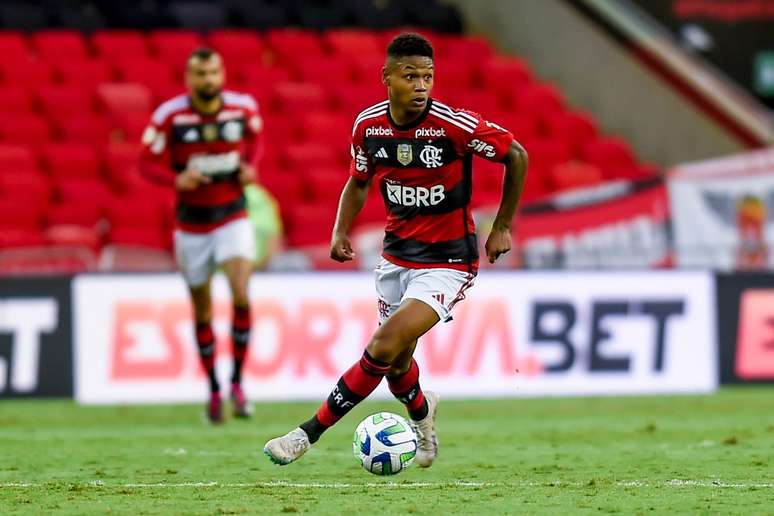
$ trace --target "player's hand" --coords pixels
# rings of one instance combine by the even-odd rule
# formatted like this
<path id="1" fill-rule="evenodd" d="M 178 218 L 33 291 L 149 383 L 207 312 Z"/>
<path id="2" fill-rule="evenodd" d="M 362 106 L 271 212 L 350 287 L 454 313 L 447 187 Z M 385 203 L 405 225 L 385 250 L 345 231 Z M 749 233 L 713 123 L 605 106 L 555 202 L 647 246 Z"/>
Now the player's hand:
<path id="1" fill-rule="evenodd" d="M 485 246 L 488 260 L 490 264 L 494 264 L 499 257 L 512 249 L 512 238 L 510 229 L 495 229 L 493 228 L 488 237 Z"/>
<path id="2" fill-rule="evenodd" d="M 257 173 L 255 167 L 249 164 L 245 163 L 241 163 L 239 172 L 238 173 L 238 180 L 240 185 L 244 186 L 255 182 L 257 178 Z"/>
<path id="3" fill-rule="evenodd" d="M 212 183 L 212 178 L 204 175 L 199 171 L 195 169 L 187 169 L 176 176 L 175 182 L 175 186 L 178 191 L 191 191 L 196 189 L 201 185 Z"/>
<path id="4" fill-rule="evenodd" d="M 337 262 L 344 262 L 353 260 L 356 256 L 352 248 L 350 240 L 347 235 L 334 235 L 331 244 L 330 257 Z"/>

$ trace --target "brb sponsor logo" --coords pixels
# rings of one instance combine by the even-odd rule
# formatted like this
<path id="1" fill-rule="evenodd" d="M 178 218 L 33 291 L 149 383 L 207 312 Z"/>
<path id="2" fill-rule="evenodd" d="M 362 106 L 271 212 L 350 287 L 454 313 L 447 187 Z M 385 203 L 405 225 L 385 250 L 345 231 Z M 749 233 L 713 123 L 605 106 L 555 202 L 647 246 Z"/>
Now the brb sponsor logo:
<path id="1" fill-rule="evenodd" d="M 445 129 L 443 128 L 434 128 L 419 128 L 415 130 L 414 137 L 417 138 L 437 138 L 446 136 Z"/>
<path id="2" fill-rule="evenodd" d="M 365 137 L 378 136 L 394 136 L 394 131 L 390 128 L 379 126 L 375 127 L 370 127 L 366 128 L 365 133 Z"/>
<path id="3" fill-rule="evenodd" d="M 230 173 L 239 168 L 240 162 L 240 155 L 238 151 L 231 151 L 231 152 L 216 154 L 192 154 L 188 161 L 188 168 L 199 170 L 202 174 L 211 176 Z"/>
<path id="4" fill-rule="evenodd" d="M 41 351 L 41 340 L 43 336 L 55 332 L 58 326 L 58 304 L 55 298 L 17 298 L 0 301 L 0 336 L 10 336 L 10 354 L 7 358 L 0 356 L 0 393 L 7 391 L 20 394 L 33 392 L 38 388 Z M 60 367 L 68 367 L 65 363 Z"/>
<path id="5" fill-rule="evenodd" d="M 770 380 L 774 378 L 774 289 L 748 289 L 742 293 L 740 300 L 740 307 L 735 365 L 736 374 L 741 378 L 747 380 Z"/>
<path id="6" fill-rule="evenodd" d="M 443 185 L 434 185 L 429 188 L 418 186 L 405 186 L 398 183 L 388 183 L 386 189 L 389 202 L 403 206 L 414 207 L 425 207 L 439 205 L 445 198 L 445 190 Z"/>

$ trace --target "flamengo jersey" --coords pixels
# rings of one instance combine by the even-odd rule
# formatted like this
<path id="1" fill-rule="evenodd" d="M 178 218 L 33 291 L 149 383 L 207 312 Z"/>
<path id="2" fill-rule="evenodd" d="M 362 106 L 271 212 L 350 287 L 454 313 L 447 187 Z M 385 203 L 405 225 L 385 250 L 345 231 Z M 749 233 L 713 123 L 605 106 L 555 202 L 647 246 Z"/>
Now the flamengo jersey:
<path id="1" fill-rule="evenodd" d="M 388 212 L 382 256 L 393 263 L 410 268 L 442 267 L 475 272 L 478 264 L 478 248 L 474 224 L 469 207 L 472 190 L 472 156 L 476 155 L 495 162 L 503 160 L 514 138 L 510 132 L 472 112 L 451 108 L 430 98 L 425 111 L 413 122 L 404 126 L 396 125 L 389 113 L 387 100 L 360 112 L 354 123 L 350 175 L 359 180 L 373 179 L 379 186 Z"/>
<path id="2" fill-rule="evenodd" d="M 152 115 L 150 124 L 143 135 L 143 160 L 172 169 L 177 174 L 189 168 L 196 168 L 203 174 L 212 177 L 212 183 L 200 186 L 191 192 L 177 192 L 176 218 L 178 227 L 184 231 L 197 232 L 207 232 L 232 220 L 246 216 L 244 195 L 237 178 L 241 163 L 253 161 L 257 146 L 257 138 L 263 128 L 256 101 L 249 95 L 225 90 L 221 95 L 222 107 L 216 114 L 203 115 L 194 110 L 187 95 L 181 94 L 161 104 Z"/>

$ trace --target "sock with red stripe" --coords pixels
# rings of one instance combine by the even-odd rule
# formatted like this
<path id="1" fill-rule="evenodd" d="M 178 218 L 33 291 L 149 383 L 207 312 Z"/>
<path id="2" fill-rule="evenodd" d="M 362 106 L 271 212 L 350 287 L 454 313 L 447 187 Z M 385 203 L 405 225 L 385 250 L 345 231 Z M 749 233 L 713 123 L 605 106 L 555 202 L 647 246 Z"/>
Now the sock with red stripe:
<path id="1" fill-rule="evenodd" d="M 200 359 L 202 365 L 209 378 L 210 384 L 210 389 L 213 394 L 220 391 L 219 385 L 216 377 L 214 363 L 215 365 L 215 342 L 214 335 L 210 323 L 196 323 L 196 339 L 198 347 Z"/>
<path id="2" fill-rule="evenodd" d="M 412 420 L 417 421 L 424 419 L 428 413 L 428 405 L 419 383 L 419 370 L 417 362 L 413 358 L 409 370 L 405 373 L 396 377 L 388 377 L 388 385 L 390 390 L 397 399 L 405 405 Z"/>
<path id="3" fill-rule="evenodd" d="M 234 364 L 233 362 L 232 384 L 237 384 L 241 383 L 241 378 L 242 368 L 247 352 L 250 338 L 251 322 L 250 310 L 249 306 L 240 306 L 234 305 L 233 311 L 232 328 L 232 340 Z"/>
<path id="4" fill-rule="evenodd" d="M 307 433 L 311 443 L 316 442 L 325 430 L 335 424 L 355 406 L 373 392 L 390 369 L 390 365 L 372 358 L 366 350 L 360 360 L 344 373 L 326 400 L 322 404 L 314 417 L 299 426 Z"/>

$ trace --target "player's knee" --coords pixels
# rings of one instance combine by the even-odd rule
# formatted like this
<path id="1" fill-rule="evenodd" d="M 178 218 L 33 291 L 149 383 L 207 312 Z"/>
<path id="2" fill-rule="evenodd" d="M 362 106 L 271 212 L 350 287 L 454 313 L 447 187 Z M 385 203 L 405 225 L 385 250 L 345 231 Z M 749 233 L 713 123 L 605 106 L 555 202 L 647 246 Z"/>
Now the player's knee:
<path id="1" fill-rule="evenodd" d="M 386 325 L 379 328 L 372 338 L 368 345 L 367 350 L 372 357 L 380 361 L 391 364 L 396 360 L 410 342 L 406 342 L 405 338 L 400 331 L 389 329 Z"/>

